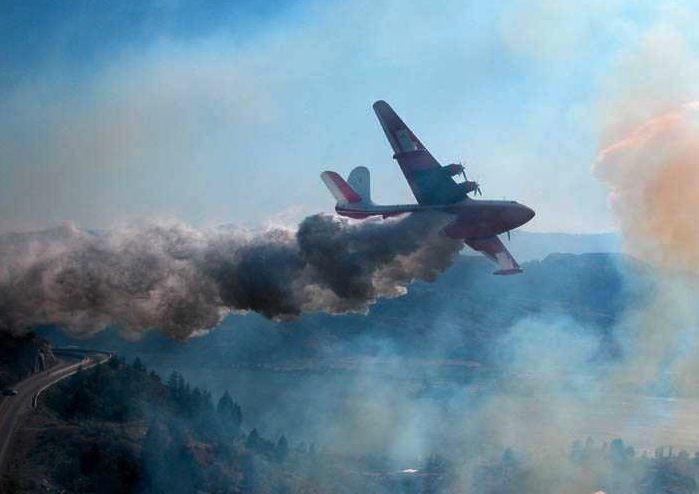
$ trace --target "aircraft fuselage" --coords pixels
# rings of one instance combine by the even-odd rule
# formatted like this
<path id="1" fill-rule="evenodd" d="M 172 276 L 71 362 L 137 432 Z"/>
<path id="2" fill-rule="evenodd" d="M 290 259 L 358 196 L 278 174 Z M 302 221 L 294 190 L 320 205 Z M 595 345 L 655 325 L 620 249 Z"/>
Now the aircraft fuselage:
<path id="1" fill-rule="evenodd" d="M 444 205 L 421 205 L 417 204 L 395 205 L 364 205 L 354 208 L 350 205 L 336 205 L 336 212 L 343 216 L 359 219 L 375 216 L 387 217 L 410 213 L 417 213 L 429 211 L 443 213 L 454 216 L 454 220 L 445 228 L 445 232 L 449 237 L 457 239 L 470 239 L 487 237 L 507 232 L 523 225 L 533 218 L 535 213 L 532 209 L 515 201 L 499 200 L 482 200 L 468 199 L 457 203 Z"/>

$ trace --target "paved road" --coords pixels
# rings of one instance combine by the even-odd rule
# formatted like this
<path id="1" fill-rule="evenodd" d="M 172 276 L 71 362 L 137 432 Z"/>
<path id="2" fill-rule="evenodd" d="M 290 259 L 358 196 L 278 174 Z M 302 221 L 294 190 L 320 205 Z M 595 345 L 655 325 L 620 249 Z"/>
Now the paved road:
<path id="1" fill-rule="evenodd" d="M 109 353 L 87 350 L 71 349 L 59 350 L 54 351 L 59 359 L 58 363 L 46 371 L 31 376 L 13 386 L 18 392 L 16 396 L 3 397 L 0 403 L 0 473 L 4 472 L 6 456 L 10 448 L 13 436 L 22 420 L 37 404 L 40 394 L 45 390 L 56 383 L 76 373 L 81 368 L 86 369 L 106 362 L 113 356 Z"/>

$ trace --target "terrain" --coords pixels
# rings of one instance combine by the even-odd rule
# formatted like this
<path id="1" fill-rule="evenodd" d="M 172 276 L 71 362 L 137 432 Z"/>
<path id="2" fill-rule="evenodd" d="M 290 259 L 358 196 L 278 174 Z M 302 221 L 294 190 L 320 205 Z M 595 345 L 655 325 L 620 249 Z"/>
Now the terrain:
<path id="1" fill-rule="evenodd" d="M 13 337 L 4 337 L 2 346 L 0 346 L 0 388 L 5 388 L 32 374 L 46 370 L 56 363 L 56 359 L 48 342 L 34 334 Z"/>
<path id="2" fill-rule="evenodd" d="M 492 266 L 478 257 L 460 256 L 453 267 L 434 283 L 414 283 L 405 296 L 376 302 L 366 314 L 335 316 L 313 314 L 291 321 L 271 321 L 255 315 L 230 315 L 218 329 L 181 344 L 154 331 L 135 341 L 126 339 L 115 329 L 95 336 L 89 345 L 115 350 L 121 357 L 108 367 L 67 380 L 50 393 L 27 425 L 14 465 L 25 465 L 8 480 L 17 487 L 37 480 L 47 491 L 102 492 L 100 485 L 115 485 L 123 492 L 189 492 L 194 485 L 203 492 L 472 492 L 563 492 L 560 482 L 576 484 L 574 492 L 695 493 L 699 471 L 692 454 L 699 446 L 699 437 L 679 422 L 680 412 L 691 417 L 699 402 L 674 396 L 672 386 L 644 390 L 615 387 L 611 396 L 598 386 L 625 360 L 620 321 L 649 302 L 659 288 L 651 268 L 622 254 L 554 254 L 525 264 L 525 274 L 507 279 L 491 276 Z M 80 343 L 57 328 L 44 327 L 38 333 L 60 345 Z M 219 408 L 234 413 L 234 435 L 221 428 Z M 148 453 L 152 443 L 169 445 L 156 455 Z M 67 465 L 52 464 L 50 458 L 71 458 Z M 79 453 L 100 450 L 104 456 Z"/>
<path id="3" fill-rule="evenodd" d="M 360 474 L 365 467 L 361 458 L 348 458 L 316 450 L 315 445 L 302 442 L 291 444 L 283 434 L 273 438 L 265 438 L 255 430 L 242 428 L 243 411 L 227 392 L 215 404 L 210 393 L 197 387 L 192 388 L 179 374 L 173 373 L 164 384 L 159 375 L 147 370 L 138 359 L 131 365 L 114 358 L 108 365 L 83 372 L 48 391 L 37 411 L 29 420 L 15 450 L 11 468 L 2 483 L 3 492 L 96 492 L 105 493 L 146 492 L 151 493 L 236 492 L 389 492 L 383 476 Z"/>

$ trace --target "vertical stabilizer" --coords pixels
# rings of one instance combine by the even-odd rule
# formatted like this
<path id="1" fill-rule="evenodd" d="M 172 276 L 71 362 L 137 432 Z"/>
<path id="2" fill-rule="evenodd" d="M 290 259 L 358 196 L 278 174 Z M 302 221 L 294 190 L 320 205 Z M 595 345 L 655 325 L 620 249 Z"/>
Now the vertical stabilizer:
<path id="1" fill-rule="evenodd" d="M 347 181 L 349 185 L 360 197 L 362 203 L 368 204 L 372 204 L 371 195 L 371 188 L 370 173 L 369 169 L 363 166 L 360 166 L 353 169 L 350 174 Z"/>

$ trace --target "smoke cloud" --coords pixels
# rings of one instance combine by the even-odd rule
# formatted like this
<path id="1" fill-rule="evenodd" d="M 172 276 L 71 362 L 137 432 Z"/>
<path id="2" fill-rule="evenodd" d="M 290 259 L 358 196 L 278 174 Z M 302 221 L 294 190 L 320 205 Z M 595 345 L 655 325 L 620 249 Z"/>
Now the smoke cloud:
<path id="1" fill-rule="evenodd" d="M 673 270 L 699 272 L 699 226 L 696 221 L 696 212 L 699 208 L 699 197 L 696 193 L 699 185 L 699 103 L 694 102 L 651 119 L 617 142 L 605 148 L 600 154 L 594 170 L 597 176 L 610 187 L 612 204 L 616 212 L 630 252 L 647 261 L 659 266 Z"/>
<path id="2" fill-rule="evenodd" d="M 696 192 L 699 186 L 699 103 L 691 102 L 652 118 L 601 151 L 594 168 L 595 174 L 609 186 L 611 202 L 619 221 L 628 252 L 654 266 L 657 286 L 654 296 L 647 304 L 629 313 L 616 330 L 626 347 L 627 363 L 618 374 L 616 384 L 660 392 L 691 392 L 695 384 L 689 376 L 696 374 L 699 364 L 693 353 L 699 338 L 699 314 L 695 305 L 699 289 L 696 276 L 699 272 L 699 226 L 696 219 L 699 202 Z"/>
<path id="3" fill-rule="evenodd" d="M 0 241 L 0 329 L 5 332 L 22 332 L 41 324 L 57 324 L 78 335 L 89 335 L 109 326 L 116 326 L 128 333 L 136 334 L 151 328 L 158 328 L 177 339 L 184 339 L 217 325 L 224 315 L 232 311 L 253 311 L 274 319 L 292 318 L 307 312 L 345 313 L 365 311 L 378 297 L 395 297 L 406 293 L 406 286 L 415 280 L 432 280 L 450 265 L 463 244 L 440 234 L 443 223 L 437 216 L 416 215 L 397 220 L 353 222 L 327 215 L 315 215 L 304 219 L 296 231 L 280 229 L 255 234 L 231 228 L 197 230 L 181 223 L 152 224 L 125 227 L 102 233 L 81 230 L 71 225 L 35 233 L 2 235 Z"/>

